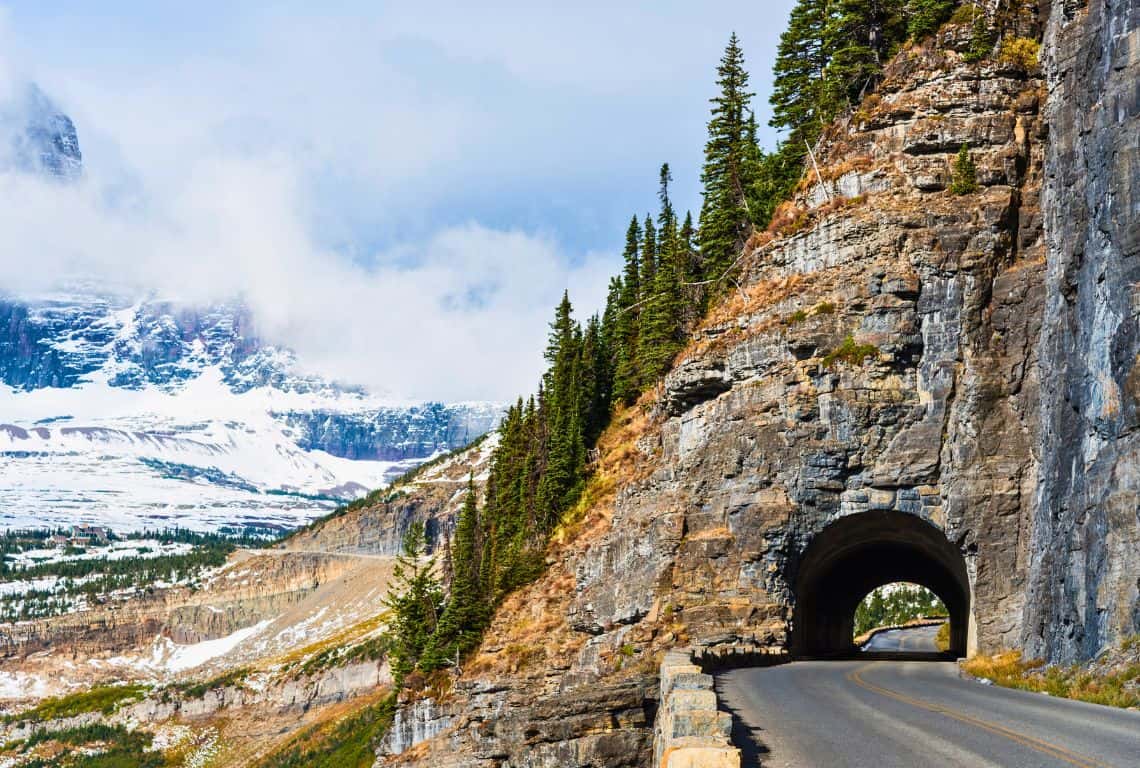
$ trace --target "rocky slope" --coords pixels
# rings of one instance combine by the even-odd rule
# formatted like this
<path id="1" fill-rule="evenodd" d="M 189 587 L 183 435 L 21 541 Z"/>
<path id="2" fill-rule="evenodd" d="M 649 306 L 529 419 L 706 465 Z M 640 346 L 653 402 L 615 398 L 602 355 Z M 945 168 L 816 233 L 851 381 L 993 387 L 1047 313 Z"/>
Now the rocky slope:
<path id="1" fill-rule="evenodd" d="M 498 443 L 498 433 L 493 433 L 463 450 L 424 465 L 408 478 L 400 481 L 382 491 L 374 503 L 366 503 L 341 515 L 331 516 L 295 533 L 282 545 L 286 550 L 395 556 L 400 553 L 404 534 L 413 521 L 423 522 L 429 548 L 436 550 L 451 536 L 470 481 L 474 482 L 480 491 L 489 471 L 492 454 Z"/>
<path id="2" fill-rule="evenodd" d="M 405 708 L 379 763 L 461 766 L 647 765 L 655 654 L 679 644 L 781 654 L 802 644 L 807 594 L 823 543 L 835 550 L 824 563 L 841 566 L 843 548 L 827 530 L 890 539 L 906 555 L 947 562 L 914 571 L 955 597 L 956 641 L 963 650 L 1025 649 L 1055 661 L 1086 657 L 1140 629 L 1132 429 L 1135 326 L 1132 262 L 1136 260 L 1137 161 L 1140 7 L 1131 0 L 1093 4 L 1058 0 L 1024 16 L 1018 34 L 1044 37 L 1044 72 L 1012 61 L 963 62 L 969 30 L 949 25 L 936 39 L 901 52 L 875 93 L 824 137 L 819 174 L 806 179 L 767 237 L 752 243 L 742 291 L 717 308 L 660 389 L 607 434 L 594 482 L 614 486 L 550 549 L 548 574 L 505 603 L 480 651 L 448 694 Z M 979 191 L 960 197 L 948 192 L 954 154 L 965 143 L 978 167 Z"/>

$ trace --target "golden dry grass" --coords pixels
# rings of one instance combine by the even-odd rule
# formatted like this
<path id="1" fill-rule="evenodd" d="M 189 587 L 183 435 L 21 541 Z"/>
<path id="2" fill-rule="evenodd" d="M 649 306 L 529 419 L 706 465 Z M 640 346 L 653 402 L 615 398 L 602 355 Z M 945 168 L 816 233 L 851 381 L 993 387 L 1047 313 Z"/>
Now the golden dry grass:
<path id="1" fill-rule="evenodd" d="M 1046 666 L 1042 660 L 1024 660 L 1020 651 L 1010 651 L 993 655 L 978 655 L 963 663 L 964 670 L 975 677 L 987 679 L 998 685 L 1022 690 L 1047 693 L 1051 695 L 1116 707 L 1140 707 L 1140 663 L 1132 663 L 1117 669 L 1100 670 L 1079 665 L 1066 666 L 1062 665 Z"/>

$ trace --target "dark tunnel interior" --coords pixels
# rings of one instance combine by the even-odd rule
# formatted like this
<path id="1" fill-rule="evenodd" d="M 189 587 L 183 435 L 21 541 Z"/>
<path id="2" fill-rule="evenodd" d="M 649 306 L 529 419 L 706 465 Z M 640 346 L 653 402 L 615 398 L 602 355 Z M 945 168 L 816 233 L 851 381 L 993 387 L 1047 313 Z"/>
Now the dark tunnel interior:
<path id="1" fill-rule="evenodd" d="M 970 592 L 965 560 L 958 548 L 934 525 L 914 515 L 891 511 L 862 513 L 842 518 L 828 526 L 814 538 L 798 563 L 798 569 L 793 580 L 796 598 L 791 639 L 792 655 L 816 657 L 839 656 L 856 652 L 853 642 L 854 612 L 861 600 L 874 588 L 894 582 L 912 582 L 928 588 L 942 600 L 950 615 L 951 630 L 950 651 L 962 656 L 966 653 Z"/>

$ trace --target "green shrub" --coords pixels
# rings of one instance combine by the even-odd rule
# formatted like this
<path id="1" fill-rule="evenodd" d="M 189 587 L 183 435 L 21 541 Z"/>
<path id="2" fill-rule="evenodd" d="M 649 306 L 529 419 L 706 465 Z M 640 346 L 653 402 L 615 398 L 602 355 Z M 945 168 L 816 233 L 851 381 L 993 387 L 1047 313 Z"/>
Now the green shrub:
<path id="1" fill-rule="evenodd" d="M 973 2 L 966 2 L 953 11 L 949 19 L 950 23 L 960 25 L 973 23 L 977 14 L 982 13 Z"/>
<path id="2" fill-rule="evenodd" d="M 937 31 L 942 24 L 950 18 L 955 8 L 956 0 L 912 0 L 909 4 L 908 33 L 913 39 L 920 39 Z"/>
<path id="3" fill-rule="evenodd" d="M 828 353 L 823 359 L 823 365 L 830 368 L 839 363 L 844 363 L 850 365 L 857 365 L 862 363 L 865 358 L 877 355 L 879 351 L 874 344 L 857 344 L 852 335 L 848 335 L 840 346 Z"/>

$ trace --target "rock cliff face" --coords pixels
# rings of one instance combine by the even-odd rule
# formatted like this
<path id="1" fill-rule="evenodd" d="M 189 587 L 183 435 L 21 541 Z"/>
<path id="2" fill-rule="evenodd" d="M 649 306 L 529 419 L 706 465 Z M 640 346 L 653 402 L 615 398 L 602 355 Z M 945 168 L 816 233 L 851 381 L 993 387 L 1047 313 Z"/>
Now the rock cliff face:
<path id="1" fill-rule="evenodd" d="M 625 438 L 635 466 L 620 472 L 615 495 L 592 510 L 578 535 L 551 548 L 549 574 L 508 601 L 450 698 L 404 711 L 400 738 L 385 745 L 381 763 L 470 766 L 648 765 L 645 723 L 652 721 L 653 667 L 639 663 L 672 646 L 782 653 L 828 652 L 850 642 L 850 611 L 871 586 L 903 578 L 929 584 L 948 602 L 959 651 L 1019 648 L 1055 661 L 1087 657 L 1123 635 L 1139 630 L 1136 421 L 1136 265 L 1140 203 L 1138 6 L 1134 0 L 1083 3 L 1058 0 L 1024 19 L 1020 34 L 1044 35 L 1043 72 L 1009 62 L 963 63 L 968 30 L 949 26 L 934 40 L 906 49 L 889 67 L 875 94 L 824 138 L 819 165 L 778 218 L 773 238 L 753 242 L 742 290 L 717 308 L 646 407 L 649 424 Z M 965 143 L 977 165 L 977 193 L 951 195 L 952 157 Z M 622 743 L 620 761 L 598 740 L 601 733 Z M 414 747 L 409 734 L 436 734 Z M 603 455 L 599 476 L 615 471 Z"/>
<path id="2" fill-rule="evenodd" d="M 1035 507 L 1028 607 L 1022 632 L 1032 654 L 1061 659 L 1088 658 L 1113 640 L 1140 627 L 1140 387 L 1140 334 L 1136 323 L 1140 313 L 1140 33 L 1140 2 L 1129 0 L 1083 4 L 1056 0 L 1046 46 L 1050 93 L 1047 114 L 1051 132 L 1044 197 L 1049 250 L 1046 305 L 1041 340 L 1042 397 L 1041 476 Z"/>

